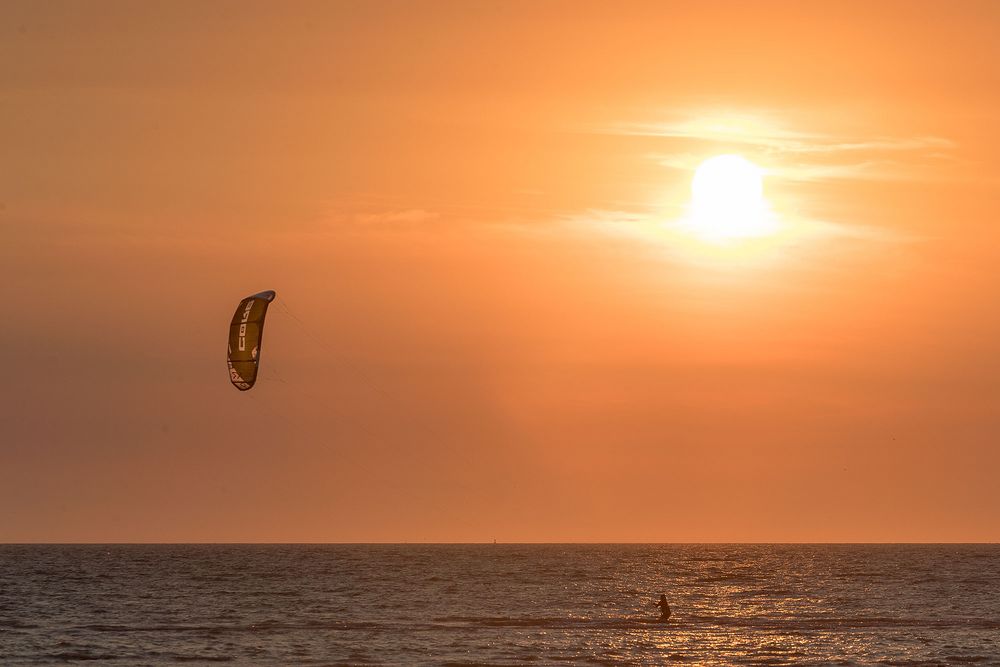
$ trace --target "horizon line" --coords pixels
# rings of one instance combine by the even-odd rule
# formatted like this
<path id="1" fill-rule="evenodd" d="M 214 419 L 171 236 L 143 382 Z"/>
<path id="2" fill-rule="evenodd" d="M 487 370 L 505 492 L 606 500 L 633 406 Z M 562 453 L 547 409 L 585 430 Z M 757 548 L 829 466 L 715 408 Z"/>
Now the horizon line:
<path id="1" fill-rule="evenodd" d="M 0 542 L 0 546 L 407 546 L 411 545 L 428 546 L 474 546 L 478 545 L 533 546 L 669 546 L 704 546 L 708 545 L 729 546 L 964 546 L 1000 546 L 1000 541 L 917 541 L 903 542 L 881 541 L 827 541 L 823 542 L 809 541 L 760 542 L 754 541 L 715 541 L 695 542 L 675 541 L 653 542 L 627 541 L 618 542 L 596 541 L 550 542 L 536 541 L 507 542 L 501 541 L 457 541 L 453 542 L 421 541 L 339 541 L 317 542 L 295 541 L 284 542 L 256 541 L 203 542 L 165 541 L 117 542 L 87 541 L 51 542 Z"/>

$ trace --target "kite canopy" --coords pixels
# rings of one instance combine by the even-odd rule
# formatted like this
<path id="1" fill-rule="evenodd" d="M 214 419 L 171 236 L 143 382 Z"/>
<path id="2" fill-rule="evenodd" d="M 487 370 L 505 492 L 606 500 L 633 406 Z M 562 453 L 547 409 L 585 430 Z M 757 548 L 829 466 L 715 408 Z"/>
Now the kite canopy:
<path id="1" fill-rule="evenodd" d="M 240 301 L 232 320 L 229 331 L 227 356 L 231 382 L 238 390 L 245 391 L 254 386 L 259 368 L 264 320 L 269 303 L 275 299 L 276 294 L 272 289 L 246 297 Z"/>

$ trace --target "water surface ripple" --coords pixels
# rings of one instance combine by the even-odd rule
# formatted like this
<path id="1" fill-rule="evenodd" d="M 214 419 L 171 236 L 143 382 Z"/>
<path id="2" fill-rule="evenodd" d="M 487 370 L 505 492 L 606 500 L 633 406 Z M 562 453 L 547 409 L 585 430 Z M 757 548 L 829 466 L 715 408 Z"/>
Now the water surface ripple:
<path id="1" fill-rule="evenodd" d="M 0 547 L 0 664 L 209 664 L 258 665 L 471 664 L 928 665 L 1000 665 L 1000 545 L 9 545 Z M 668 595 L 675 615 L 666 626 L 654 622 L 659 593 Z"/>

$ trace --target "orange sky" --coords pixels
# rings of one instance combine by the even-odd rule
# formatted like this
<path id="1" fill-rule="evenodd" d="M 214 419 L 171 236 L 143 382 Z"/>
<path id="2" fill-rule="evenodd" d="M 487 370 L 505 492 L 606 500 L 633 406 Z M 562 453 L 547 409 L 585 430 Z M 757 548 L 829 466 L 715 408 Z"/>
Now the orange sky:
<path id="1" fill-rule="evenodd" d="M 0 336 L 6 359 L 0 389 L 0 541 L 890 541 L 995 541 L 1000 539 L 1000 354 L 1000 157 L 1000 4 L 989 1 L 843 3 L 301 3 L 5 3 L 0 10 L 0 289 L 7 314 Z M 765 192 L 785 231 L 781 235 L 718 247 L 677 233 L 696 164 L 720 153 L 739 153 L 766 169 Z M 274 288 L 259 385 L 245 395 L 230 386 L 223 356 L 225 330 L 240 297 Z"/>

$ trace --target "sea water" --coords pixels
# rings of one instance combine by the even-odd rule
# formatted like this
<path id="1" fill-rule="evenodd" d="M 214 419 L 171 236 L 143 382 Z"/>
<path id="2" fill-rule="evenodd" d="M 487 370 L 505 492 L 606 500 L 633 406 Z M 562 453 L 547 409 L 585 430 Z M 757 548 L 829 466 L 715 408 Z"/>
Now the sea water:
<path id="1" fill-rule="evenodd" d="M 1000 545 L 491 545 L 0 545 L 0 665 L 69 662 L 130 665 L 229 663 L 243 665 L 483 664 L 926 665 L 1000 664 Z M 655 623 L 659 594 L 665 593 L 674 612 L 668 624 Z"/>

